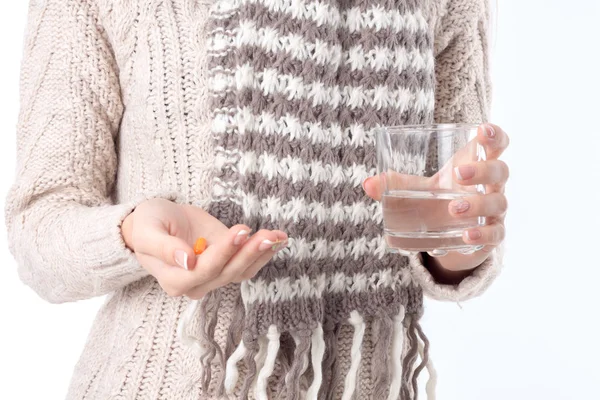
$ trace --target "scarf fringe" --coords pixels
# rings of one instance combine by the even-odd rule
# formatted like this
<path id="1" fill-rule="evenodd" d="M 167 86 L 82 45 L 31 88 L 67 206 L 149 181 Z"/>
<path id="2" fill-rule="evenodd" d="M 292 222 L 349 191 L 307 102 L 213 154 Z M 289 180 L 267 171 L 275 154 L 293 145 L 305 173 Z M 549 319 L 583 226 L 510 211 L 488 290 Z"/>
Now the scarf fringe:
<path id="1" fill-rule="evenodd" d="M 407 345 L 406 351 L 402 359 L 402 379 L 401 394 L 400 398 L 403 399 L 416 400 L 414 396 L 416 393 L 412 384 L 412 379 L 414 368 L 418 355 L 418 343 L 416 333 L 415 335 L 414 323 L 412 319 L 409 319 L 404 321 L 408 327 L 405 338 Z"/>
<path id="2" fill-rule="evenodd" d="M 306 397 L 307 400 L 317 400 L 319 391 L 322 384 L 322 364 L 325 351 L 325 344 L 323 336 L 323 329 L 321 323 L 313 330 L 312 339 L 311 358 L 313 369 L 313 382 L 309 388 Z"/>
<path id="3" fill-rule="evenodd" d="M 387 399 L 388 393 L 392 390 L 391 385 L 392 378 L 395 372 L 394 365 L 392 346 L 394 335 L 394 320 L 388 315 L 382 315 L 373 321 L 372 325 L 373 351 L 372 358 L 374 361 L 371 366 L 371 377 L 373 384 L 373 399 Z"/>
<path id="4" fill-rule="evenodd" d="M 404 346 L 404 339 L 405 333 L 404 326 L 405 310 L 403 306 L 402 306 L 399 314 L 394 319 L 394 325 L 392 349 L 392 379 L 387 399 L 390 400 L 397 400 L 400 394 L 402 383 L 402 354 Z"/>
<path id="5" fill-rule="evenodd" d="M 323 363 L 324 379 L 324 387 L 321 388 L 323 395 L 326 400 L 333 400 L 334 390 L 340 378 L 339 368 L 337 363 L 338 355 L 338 346 L 339 326 L 337 327 L 331 322 L 324 332 L 324 336 L 326 345 L 326 351 Z"/>
<path id="6" fill-rule="evenodd" d="M 246 373 L 241 392 L 241 398 L 247 398 L 253 388 L 255 400 L 269 400 L 268 382 L 274 370 L 281 343 L 281 333 L 275 325 L 271 326 L 266 334 L 249 344 L 240 339 L 244 315 L 242 303 L 236 304 L 236 311 L 228 332 L 225 356 L 214 338 L 221 295 L 215 292 L 201 301 L 191 301 L 181 317 L 177 330 L 178 337 L 184 345 L 192 349 L 200 357 L 202 372 L 202 388 L 207 393 L 212 377 L 212 363 L 216 357 L 221 367 L 221 375 L 217 379 L 218 396 L 233 395 L 239 379 L 239 364 L 242 360 L 246 366 Z M 375 343 L 373 357 L 379 365 L 385 365 L 385 370 L 373 372 L 373 399 L 402 400 L 418 400 L 418 378 L 423 369 L 427 369 L 429 377 L 425 388 L 428 400 L 436 400 L 437 374 L 429 354 L 429 342 L 416 318 L 405 316 L 405 310 L 403 306 L 399 313 L 392 319 L 386 316 L 374 320 Z M 294 332 L 292 336 L 295 344 L 293 359 L 285 376 L 284 389 L 279 394 L 278 399 L 300 400 L 301 394 L 301 380 L 311 365 L 313 380 L 304 397 L 308 400 L 317 400 L 319 393 L 327 399 L 333 399 L 339 378 L 339 368 L 337 361 L 337 339 L 339 327 L 324 330 L 320 323 L 314 330 L 306 332 Z M 348 321 L 354 329 L 351 351 L 350 367 L 344 379 L 342 400 L 352 400 L 357 387 L 357 379 L 362 357 L 362 345 L 367 324 L 358 311 L 353 311 Z M 190 335 L 187 329 L 200 312 L 201 338 Z M 239 344 L 235 347 L 236 338 Z"/>
<path id="7" fill-rule="evenodd" d="M 215 331 L 218 320 L 218 312 L 221 300 L 221 290 L 215 290 L 207 295 L 201 302 L 200 307 L 200 324 L 204 329 L 200 329 L 201 335 L 201 339 L 207 348 L 201 358 L 201 362 L 203 374 L 203 378 L 202 387 L 204 392 L 208 392 L 212 376 L 212 362 L 217 357 L 221 372 L 225 369 L 225 359 L 221 348 L 215 340 Z M 224 378 L 223 374 L 219 377 L 217 387 L 222 387 Z"/>
<path id="8" fill-rule="evenodd" d="M 189 327 L 196 316 L 196 313 L 200 303 L 198 300 L 191 300 L 186 309 L 180 318 L 177 328 L 177 336 L 181 343 L 192 350 L 193 352 L 199 356 L 203 355 L 204 348 L 200 339 L 194 336 L 190 335 L 188 331 Z"/>
<path id="9" fill-rule="evenodd" d="M 217 391 L 217 396 L 222 397 L 226 394 L 232 394 L 234 390 L 239 374 L 237 363 L 243 359 L 247 351 L 246 347 L 241 339 L 244 325 L 245 310 L 241 296 L 237 295 L 234 307 L 232 319 L 228 329 L 227 337 L 225 345 L 225 359 L 227 360 L 223 377 L 223 385 L 219 385 Z M 234 376 L 233 383 L 226 383 L 227 376 Z M 236 343 L 240 344 L 236 347 Z"/>
<path id="10" fill-rule="evenodd" d="M 281 400 L 299 400 L 300 394 L 300 378 L 306 371 L 309 365 L 309 358 L 308 358 L 311 348 L 311 339 L 306 335 L 293 334 L 293 337 L 296 347 L 295 347 L 293 359 L 291 367 L 285 378 L 287 393 L 280 393 L 279 398 Z"/>
<path id="11" fill-rule="evenodd" d="M 255 359 L 258 355 L 258 349 L 255 342 L 254 346 L 250 347 L 246 346 L 246 353 L 242 361 L 247 368 L 246 370 L 246 374 L 240 393 L 240 399 L 247 399 L 255 377 L 256 377 L 256 363 Z M 237 384 L 237 379 L 231 383 L 234 390 Z"/>
<path id="12" fill-rule="evenodd" d="M 227 340 L 225 346 L 225 358 L 228 360 L 236 348 L 238 343 L 240 343 L 244 326 L 245 309 L 241 295 L 236 295 L 236 301 L 234 306 L 232 319 L 228 329 Z"/>
<path id="13" fill-rule="evenodd" d="M 434 367 L 433 362 L 429 354 L 429 348 L 430 344 L 420 325 L 417 323 L 417 331 L 421 339 L 421 343 L 419 343 L 419 354 L 423 362 L 427 369 L 429 377 L 426 386 L 426 390 L 427 400 L 436 400 L 437 373 Z"/>
<path id="14" fill-rule="evenodd" d="M 429 356 L 429 342 L 420 325 L 417 320 L 412 318 L 408 323 L 408 329 L 407 336 L 409 340 L 408 348 L 403 361 L 403 384 L 401 392 L 401 399 L 418 400 L 419 391 L 418 388 L 418 378 L 423 369 L 427 367 L 429 374 L 429 379 L 426 385 L 427 400 L 435 400 L 435 388 L 437 380 L 437 376 L 434 368 Z M 417 366 L 416 363 L 420 357 L 421 361 Z"/>
<path id="15" fill-rule="evenodd" d="M 351 400 L 357 385 L 357 376 L 360 365 L 361 357 L 361 348 L 366 326 L 363 318 L 357 311 L 353 311 L 350 316 L 349 322 L 354 328 L 353 340 L 351 350 L 351 365 L 345 379 L 343 395 L 342 396 L 342 400 Z"/>
<path id="16" fill-rule="evenodd" d="M 274 370 L 276 359 L 280 346 L 280 334 L 276 326 L 272 324 L 269 328 L 267 335 L 268 344 L 267 343 L 263 366 L 260 370 L 255 387 L 255 396 L 256 400 L 268 400 L 267 391 L 268 379 L 272 374 Z"/>
<path id="17" fill-rule="evenodd" d="M 257 371 L 261 368 L 266 353 L 265 338 L 258 338 L 258 340 L 253 342 L 251 346 L 245 345 L 250 349 L 246 354 L 243 361 L 247 368 L 247 372 L 243 384 L 240 396 L 241 399 L 247 399 L 251 389 L 255 383 L 257 375 Z"/>
<path id="18" fill-rule="evenodd" d="M 420 325 L 416 322 L 414 322 L 414 329 L 417 336 L 417 355 L 419 355 L 421 359 L 420 364 L 416 367 L 413 373 L 412 380 L 412 386 L 415 400 L 419 399 L 418 398 L 418 378 L 423 369 L 425 368 L 428 362 L 428 355 L 429 343 L 423 334 Z M 424 340 L 422 345 L 420 340 Z M 422 354 L 421 352 L 421 348 L 423 348 Z"/>
<path id="19" fill-rule="evenodd" d="M 239 370 L 237 364 L 239 362 L 244 358 L 248 351 L 242 340 L 238 347 L 232 355 L 228 359 L 226 365 L 226 370 L 224 384 L 225 388 L 225 392 L 229 395 L 233 395 L 239 376 Z"/>

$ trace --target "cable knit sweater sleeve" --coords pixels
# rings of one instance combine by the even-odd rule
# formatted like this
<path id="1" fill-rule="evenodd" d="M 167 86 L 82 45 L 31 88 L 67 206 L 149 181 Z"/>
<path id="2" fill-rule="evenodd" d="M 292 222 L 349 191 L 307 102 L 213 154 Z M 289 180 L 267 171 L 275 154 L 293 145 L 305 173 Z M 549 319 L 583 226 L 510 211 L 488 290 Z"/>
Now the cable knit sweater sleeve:
<path id="1" fill-rule="evenodd" d="M 21 279 L 49 302 L 65 302 L 104 294 L 140 278 L 146 274 L 133 255 L 125 246 L 120 231 L 120 223 L 138 202 L 114 206 L 110 201 L 117 165 L 115 142 L 123 107 L 120 98 L 119 82 L 110 47 L 101 28 L 93 5 L 88 1 L 62 0 L 31 1 L 21 79 L 21 109 L 18 127 L 16 181 L 8 196 L 5 212 L 10 249 L 17 261 Z"/>
<path id="2" fill-rule="evenodd" d="M 436 97 L 435 118 L 438 123 L 480 123 L 488 121 L 491 95 L 490 88 L 488 51 L 489 11 L 488 0 L 444 0 L 431 3 L 432 28 L 435 40 L 436 66 Z M 420 257 L 414 257 L 412 261 L 414 278 L 418 281 L 428 296 L 439 300 L 462 301 L 476 296 L 484 292 L 499 273 L 502 263 L 502 251 L 500 247 L 491 253 L 490 257 L 469 276 L 456 286 L 439 285 L 423 265 Z"/>

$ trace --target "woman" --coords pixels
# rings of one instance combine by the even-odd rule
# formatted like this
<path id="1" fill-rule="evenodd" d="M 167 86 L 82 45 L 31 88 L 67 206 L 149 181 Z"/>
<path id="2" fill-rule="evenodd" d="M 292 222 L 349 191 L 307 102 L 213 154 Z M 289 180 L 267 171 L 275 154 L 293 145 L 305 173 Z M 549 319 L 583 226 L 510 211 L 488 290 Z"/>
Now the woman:
<path id="1" fill-rule="evenodd" d="M 352 207 L 371 203 L 362 190 L 375 199 L 380 195 L 378 178 L 367 178 L 374 164 L 373 126 L 439 122 L 486 122 L 489 96 L 486 32 L 488 8 L 484 0 L 392 0 L 329 2 L 290 0 L 224 1 L 38 0 L 31 2 L 22 77 L 22 107 L 18 131 L 18 173 L 6 210 L 11 249 L 17 260 L 21 278 L 48 301 L 59 303 L 110 294 L 97 318 L 73 378 L 68 399 L 214 399 L 228 393 L 236 398 L 254 398 L 403 399 L 416 398 L 416 376 L 427 363 L 427 342 L 419 326 L 423 295 L 459 302 L 483 292 L 500 269 L 495 247 L 502 241 L 506 200 L 502 194 L 509 170 L 498 158 L 509 142 L 497 125 L 481 125 L 478 139 L 487 149 L 488 161 L 459 166 L 455 178 L 465 185 L 486 184 L 490 193 L 451 204 L 455 218 L 486 215 L 489 225 L 464 232 L 464 242 L 486 246 L 472 255 L 454 254 L 435 259 L 425 255 L 411 258 L 381 254 L 381 226 Z M 208 239 L 207 250 L 196 257 L 192 245 L 198 236 Z"/>

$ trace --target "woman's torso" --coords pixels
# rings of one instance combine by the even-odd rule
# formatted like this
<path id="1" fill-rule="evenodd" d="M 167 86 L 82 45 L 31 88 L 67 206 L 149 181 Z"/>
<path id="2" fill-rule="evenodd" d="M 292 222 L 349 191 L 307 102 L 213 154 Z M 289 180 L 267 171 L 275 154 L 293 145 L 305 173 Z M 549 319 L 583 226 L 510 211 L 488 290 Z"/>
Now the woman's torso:
<path id="1" fill-rule="evenodd" d="M 123 0 L 118 2 L 98 1 L 100 20 L 116 58 L 124 108 L 118 139 L 119 166 L 115 195 L 116 202 L 127 202 L 139 193 L 177 192 L 182 201 L 202 206 L 209 200 L 211 169 L 214 157 L 211 144 L 207 60 L 207 21 L 210 5 L 208 1 L 178 0 L 161 1 Z M 176 339 L 177 323 L 187 304 L 186 298 L 169 298 L 151 276 L 125 288 L 109 297 L 99 313 L 82 356 L 76 367 L 68 399 L 208 399 L 212 397 L 202 393 L 200 363 L 194 353 Z M 222 302 L 215 337 L 221 346 L 225 344 L 226 327 L 231 316 L 236 288 L 231 286 Z M 339 363 L 342 375 L 350 364 L 351 326 L 343 327 L 338 336 Z M 357 398 L 369 398 L 372 387 L 369 351 L 361 363 Z M 362 347 L 371 347 L 370 324 Z M 343 389 L 343 382 L 337 382 L 339 397 Z"/>
<path id="2" fill-rule="evenodd" d="M 209 1 L 183 0 L 98 0 L 97 4 L 99 20 L 116 59 L 124 108 L 118 139 L 118 173 L 114 196 L 116 202 L 127 202 L 139 193 L 177 192 L 182 201 L 201 206 L 207 204 L 210 192 L 211 172 L 214 156 L 211 142 L 207 60 Z M 212 398 L 201 392 L 200 361 L 191 350 L 183 346 L 176 338 L 177 323 L 187 304 L 186 298 L 169 298 L 151 276 L 128 286 L 110 296 L 99 313 L 82 356 L 76 367 L 68 399 L 177 399 L 202 400 Z M 371 360 L 369 349 L 376 338 L 367 324 L 356 398 L 367 399 L 372 397 Z M 217 343 L 223 346 L 233 307 L 235 287 L 230 287 L 222 302 L 216 332 Z M 350 366 L 351 326 L 343 326 L 338 336 L 338 363 L 342 377 Z M 336 383 L 339 399 L 343 390 L 343 382 Z"/>

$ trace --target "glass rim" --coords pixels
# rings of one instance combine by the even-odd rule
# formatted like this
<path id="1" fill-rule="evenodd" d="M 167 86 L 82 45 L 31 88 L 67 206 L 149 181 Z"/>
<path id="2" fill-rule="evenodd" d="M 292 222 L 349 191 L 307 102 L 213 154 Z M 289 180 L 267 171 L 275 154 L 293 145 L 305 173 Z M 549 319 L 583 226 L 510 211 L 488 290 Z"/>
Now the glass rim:
<path id="1" fill-rule="evenodd" d="M 477 129 L 482 124 L 466 123 L 442 123 L 438 124 L 408 125 L 383 126 L 380 128 L 389 131 L 407 131 L 424 130 L 431 131 L 452 130 Z"/>

